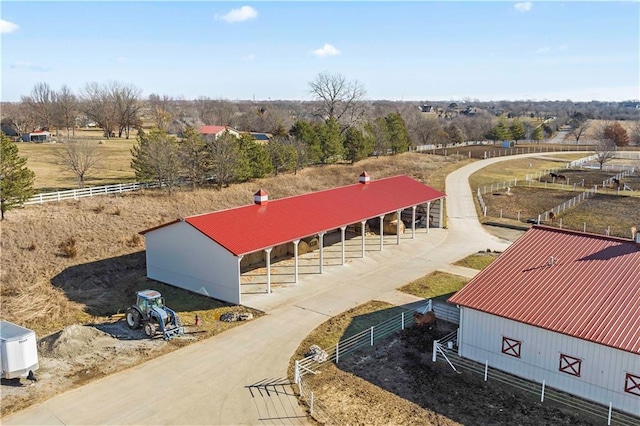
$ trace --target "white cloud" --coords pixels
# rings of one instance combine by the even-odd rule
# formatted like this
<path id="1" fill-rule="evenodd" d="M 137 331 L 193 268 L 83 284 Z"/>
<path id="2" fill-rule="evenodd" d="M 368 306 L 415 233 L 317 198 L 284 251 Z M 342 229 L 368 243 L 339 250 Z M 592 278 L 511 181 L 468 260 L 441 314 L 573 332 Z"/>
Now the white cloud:
<path id="1" fill-rule="evenodd" d="M 252 53 L 249 54 L 243 57 L 243 60 L 248 61 L 253 61 L 255 59 L 255 55 Z"/>
<path id="2" fill-rule="evenodd" d="M 123 56 L 121 56 L 116 58 L 116 62 L 121 63 L 125 62 L 126 60 L 127 59 Z"/>
<path id="3" fill-rule="evenodd" d="M 563 44 L 559 46 L 558 45 L 557 50 L 562 51 L 568 50 L 568 48 L 569 48 L 567 44 Z"/>
<path id="4" fill-rule="evenodd" d="M 4 34 L 13 32 L 19 29 L 18 25 L 12 22 L 1 19 L 0 20 L 0 33 Z"/>
<path id="5" fill-rule="evenodd" d="M 533 5 L 532 2 L 521 2 L 515 4 L 514 7 L 518 12 L 523 12 L 521 13 L 527 12 L 531 10 Z"/>
<path id="6" fill-rule="evenodd" d="M 216 19 L 220 19 L 225 21 L 228 23 L 232 23 L 241 22 L 256 18 L 258 16 L 258 12 L 250 6 L 243 6 L 237 9 L 233 9 L 227 13 L 223 15 L 216 15 Z"/>
<path id="7" fill-rule="evenodd" d="M 30 63 L 28 62 L 19 61 L 11 63 L 10 68 L 15 69 L 26 69 L 31 71 L 42 72 L 46 72 L 52 70 L 48 67 L 47 67 Z"/>
<path id="8" fill-rule="evenodd" d="M 330 44 L 323 44 L 325 45 L 321 48 L 317 49 L 312 52 L 316 57 L 335 56 L 340 54 L 341 52 L 334 46 Z"/>
<path id="9" fill-rule="evenodd" d="M 552 48 L 544 46 L 546 47 L 537 48 L 536 53 L 541 54 L 547 53 L 551 51 L 551 49 Z"/>

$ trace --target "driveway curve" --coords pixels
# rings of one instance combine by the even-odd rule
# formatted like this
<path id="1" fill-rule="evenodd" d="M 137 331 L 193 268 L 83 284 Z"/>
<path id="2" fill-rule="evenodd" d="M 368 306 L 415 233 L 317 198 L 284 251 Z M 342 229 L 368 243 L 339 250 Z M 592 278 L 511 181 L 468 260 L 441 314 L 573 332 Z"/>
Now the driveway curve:
<path id="1" fill-rule="evenodd" d="M 309 424 L 286 378 L 289 360 L 299 344 L 312 330 L 330 317 L 368 301 L 383 297 L 400 285 L 443 267 L 469 254 L 483 249 L 504 250 L 509 243 L 486 232 L 479 224 L 468 179 L 471 174 L 492 163 L 541 154 L 526 154 L 512 157 L 500 157 L 474 162 L 451 173 L 446 180 L 448 229 L 432 229 L 430 233 L 417 233 L 415 239 L 403 239 L 399 245 L 385 246 L 384 251 L 368 253 L 366 258 L 356 260 L 342 267 L 325 268 L 324 274 L 304 277 L 294 290 L 266 295 L 250 306 L 266 311 L 267 315 L 214 337 L 154 359 L 135 367 L 69 391 L 3 419 L 3 425 L 82 425 L 115 424 L 254 425 Z"/>

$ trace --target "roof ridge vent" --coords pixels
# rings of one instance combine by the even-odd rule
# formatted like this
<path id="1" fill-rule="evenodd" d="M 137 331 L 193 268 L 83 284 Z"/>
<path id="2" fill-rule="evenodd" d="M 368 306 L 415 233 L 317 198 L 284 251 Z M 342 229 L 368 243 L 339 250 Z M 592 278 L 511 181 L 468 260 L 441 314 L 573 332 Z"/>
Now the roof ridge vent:
<path id="1" fill-rule="evenodd" d="M 370 181 L 370 175 L 365 171 L 363 171 L 361 175 L 360 173 L 359 180 L 359 182 L 363 184 L 368 184 Z"/>
<path id="2" fill-rule="evenodd" d="M 260 205 L 267 204 L 268 202 L 268 193 L 262 189 L 259 189 L 254 195 L 254 203 Z"/>
<path id="3" fill-rule="evenodd" d="M 547 265 L 550 267 L 554 265 L 557 259 L 553 256 L 550 256 L 548 260 Z"/>

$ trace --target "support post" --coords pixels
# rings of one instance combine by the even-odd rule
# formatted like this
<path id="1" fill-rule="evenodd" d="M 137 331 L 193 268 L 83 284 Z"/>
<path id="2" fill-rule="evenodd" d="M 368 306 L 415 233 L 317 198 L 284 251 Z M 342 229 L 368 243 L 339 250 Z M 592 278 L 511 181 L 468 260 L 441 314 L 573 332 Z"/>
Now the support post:
<path id="1" fill-rule="evenodd" d="M 364 258 L 365 256 L 365 241 L 366 237 L 365 232 L 365 227 L 366 221 L 361 221 L 361 257 Z"/>
<path id="2" fill-rule="evenodd" d="M 336 364 L 340 363 L 339 362 L 339 342 L 337 342 L 336 345 Z"/>
<path id="3" fill-rule="evenodd" d="M 544 402 L 544 397 L 546 381 L 543 379 L 542 385 L 541 398 L 541 402 Z"/>
<path id="4" fill-rule="evenodd" d="M 430 207 L 431 201 L 427 202 L 426 222 L 426 232 L 429 233 L 430 225 Z"/>
<path id="5" fill-rule="evenodd" d="M 611 425 L 612 411 L 612 402 L 610 402 L 609 405 L 608 416 L 607 425 Z"/>
<path id="6" fill-rule="evenodd" d="M 383 251 L 384 229 L 383 231 L 384 215 L 381 216 L 379 216 L 380 222 L 380 251 Z"/>
<path id="7" fill-rule="evenodd" d="M 484 380 L 486 382 L 488 378 L 488 360 L 486 360 L 485 363 Z"/>
<path id="8" fill-rule="evenodd" d="M 270 258 L 270 254 L 272 250 L 272 248 L 267 248 L 269 249 L 265 249 L 265 251 L 266 257 L 265 255 L 267 274 L 267 294 L 271 294 L 271 278 L 270 271 L 271 267 Z"/>
<path id="9" fill-rule="evenodd" d="M 439 222 L 438 224 L 440 229 L 444 228 L 444 211 L 443 211 L 445 200 L 446 199 L 442 198 L 439 201 Z"/>
<path id="10" fill-rule="evenodd" d="M 373 346 L 374 346 L 374 327 L 373 325 L 370 329 L 370 345 Z"/>
<path id="11" fill-rule="evenodd" d="M 319 236 L 319 273 L 322 274 L 323 272 L 323 238 L 325 234 L 324 232 L 318 234 Z"/>
<path id="12" fill-rule="evenodd" d="M 294 382 L 294 383 L 298 385 L 300 384 L 300 376 L 299 361 L 297 360 L 295 360 Z"/>
<path id="13" fill-rule="evenodd" d="M 401 314 L 401 329 L 404 330 L 405 328 L 405 320 L 404 316 L 405 314 L 403 311 Z"/>
<path id="14" fill-rule="evenodd" d="M 344 265 L 345 263 L 345 235 L 346 227 L 344 226 L 340 228 L 341 232 L 341 265 Z"/>
<path id="15" fill-rule="evenodd" d="M 432 362 L 436 362 L 437 358 L 437 354 L 438 340 L 434 340 L 433 343 L 432 361 Z"/>
<path id="16" fill-rule="evenodd" d="M 417 206 L 413 206 L 412 209 L 412 239 L 416 238 L 415 237 L 415 230 L 416 212 Z"/>
<path id="17" fill-rule="evenodd" d="M 298 284 L 299 274 L 299 252 L 298 252 L 300 240 L 295 240 L 293 241 L 294 247 L 294 283 Z"/>
<path id="18" fill-rule="evenodd" d="M 397 240 L 396 242 L 398 246 L 400 243 L 400 233 L 401 215 L 402 211 L 398 209 L 397 214 L 397 230 L 396 228 L 397 236 Z"/>

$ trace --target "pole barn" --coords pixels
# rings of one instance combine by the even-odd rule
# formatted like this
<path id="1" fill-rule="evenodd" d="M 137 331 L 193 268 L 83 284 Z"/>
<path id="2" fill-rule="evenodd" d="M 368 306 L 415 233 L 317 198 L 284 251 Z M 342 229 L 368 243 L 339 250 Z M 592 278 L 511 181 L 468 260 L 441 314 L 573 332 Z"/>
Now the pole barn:
<path id="1" fill-rule="evenodd" d="M 141 232 L 146 238 L 147 274 L 149 278 L 234 304 L 242 304 L 241 273 L 243 266 L 256 260 L 264 261 L 267 271 L 267 293 L 270 293 L 270 264 L 273 252 L 286 253 L 290 246 L 295 264 L 295 282 L 298 278 L 297 268 L 300 245 L 315 244 L 320 253 L 320 273 L 322 273 L 323 237 L 329 232 L 340 230 L 343 248 L 345 240 L 345 229 L 351 225 L 358 225 L 363 237 L 362 256 L 365 255 L 364 235 L 366 220 L 377 219 L 380 225 L 380 249 L 383 249 L 383 225 L 385 216 L 394 215 L 396 228 L 392 231 L 398 234 L 405 228 L 401 218 L 410 218 L 412 238 L 415 234 L 416 222 L 424 221 L 427 233 L 431 226 L 442 227 L 445 194 L 404 175 L 374 180 L 365 172 L 360 175 L 358 183 L 332 189 L 270 201 L 266 192 L 261 189 L 254 196 L 254 204 L 180 219 Z"/>

